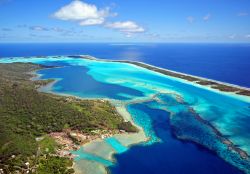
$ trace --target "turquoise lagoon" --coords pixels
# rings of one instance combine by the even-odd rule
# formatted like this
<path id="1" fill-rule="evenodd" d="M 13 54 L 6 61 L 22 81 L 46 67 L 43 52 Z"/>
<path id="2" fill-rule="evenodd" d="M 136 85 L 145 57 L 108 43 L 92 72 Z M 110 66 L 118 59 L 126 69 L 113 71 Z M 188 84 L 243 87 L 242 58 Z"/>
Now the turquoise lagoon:
<path id="1" fill-rule="evenodd" d="M 37 72 L 43 79 L 54 78 L 59 80 L 52 87 L 46 90 L 46 92 L 52 92 L 64 95 L 71 95 L 83 98 L 102 98 L 111 100 L 114 104 L 118 103 L 126 106 L 134 121 L 138 125 L 142 127 L 149 141 L 141 144 L 130 147 L 126 147 L 115 138 L 107 139 L 103 142 L 117 153 L 115 156 L 116 162 L 99 157 L 95 154 L 90 154 L 81 149 L 75 153 L 80 156 L 74 160 L 91 161 L 102 165 L 108 168 L 111 173 L 148 173 L 164 173 L 163 171 L 173 173 L 241 173 L 238 169 L 246 173 L 250 173 L 250 161 L 248 157 L 244 158 L 239 153 L 250 154 L 250 97 L 238 96 L 234 94 L 218 92 L 186 81 L 157 73 L 131 64 L 69 57 L 65 56 L 50 57 L 10 58 L 0 59 L 0 63 L 25 62 L 32 62 L 47 65 L 60 66 L 55 68 L 41 70 Z M 138 166 L 135 171 L 135 165 Z"/>

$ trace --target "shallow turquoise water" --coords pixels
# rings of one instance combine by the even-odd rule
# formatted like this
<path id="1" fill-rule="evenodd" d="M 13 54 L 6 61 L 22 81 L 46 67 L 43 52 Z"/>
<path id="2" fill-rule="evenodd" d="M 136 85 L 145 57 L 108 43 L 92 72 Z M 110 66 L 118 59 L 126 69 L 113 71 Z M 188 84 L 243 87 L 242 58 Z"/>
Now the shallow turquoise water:
<path id="1" fill-rule="evenodd" d="M 65 57 L 47 58 L 25 58 L 1 59 L 0 63 L 23 62 L 30 62 L 48 65 L 63 65 L 64 67 L 52 69 L 47 69 L 39 71 L 43 78 L 60 78 L 61 80 L 56 83 L 51 90 L 58 93 L 67 94 L 89 98 L 109 98 L 128 102 L 133 99 L 140 100 L 144 100 L 151 97 L 156 94 L 155 102 L 149 103 L 147 107 L 167 111 L 171 113 L 169 125 L 170 124 L 174 134 L 179 138 L 186 139 L 202 145 L 215 152 L 223 159 L 249 173 L 250 165 L 249 160 L 243 160 L 238 153 L 228 149 L 226 145 L 222 143 L 222 138 L 214 132 L 213 128 L 215 128 L 225 137 L 232 141 L 238 147 L 250 154 L 250 97 L 238 97 L 234 95 L 217 92 L 193 85 L 171 77 L 166 76 L 129 64 L 97 61 Z M 156 143 L 162 140 L 156 133 L 152 119 L 149 115 L 142 110 L 133 110 L 128 105 L 128 111 L 131 113 L 137 124 L 143 127 L 147 136 L 150 137 L 150 144 Z M 106 141 L 112 145 L 121 153 L 127 150 L 111 139 Z M 196 118 L 197 114 L 202 119 L 209 122 L 210 125 L 204 124 Z M 194 109 L 195 113 L 190 112 L 190 109 Z"/>
<path id="2" fill-rule="evenodd" d="M 106 167 L 113 165 L 114 164 L 110 161 L 105 159 L 89 153 L 85 152 L 83 148 L 78 149 L 80 150 L 70 152 L 73 153 L 71 154 L 78 156 L 74 159 L 77 161 L 83 159 L 84 159 L 97 162 L 100 163 Z"/>
<path id="3" fill-rule="evenodd" d="M 118 153 L 122 153 L 128 150 L 128 148 L 122 145 L 119 141 L 112 137 L 108 138 L 106 138 L 105 141 L 107 143 Z"/>

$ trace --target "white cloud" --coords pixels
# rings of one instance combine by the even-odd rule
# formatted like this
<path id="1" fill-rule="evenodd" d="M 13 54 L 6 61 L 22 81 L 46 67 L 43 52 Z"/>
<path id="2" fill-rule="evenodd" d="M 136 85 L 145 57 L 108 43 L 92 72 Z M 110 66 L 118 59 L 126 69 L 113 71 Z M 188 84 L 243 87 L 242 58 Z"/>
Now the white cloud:
<path id="1" fill-rule="evenodd" d="M 89 4 L 79 0 L 74 0 L 69 4 L 61 8 L 56 12 L 53 14 L 53 18 L 54 17 L 61 20 L 78 22 L 77 23 L 82 26 L 100 25 L 105 27 L 108 28 L 117 30 L 125 34 L 126 37 L 131 37 L 136 33 L 141 33 L 145 31 L 145 29 L 144 28 L 133 21 L 115 22 L 107 23 L 106 20 L 109 17 L 113 17 L 117 16 L 117 13 L 111 13 L 109 7 L 103 8 L 101 9 L 97 8 L 97 6 L 93 4 Z"/>
<path id="2" fill-rule="evenodd" d="M 238 13 L 238 16 L 242 17 L 243 16 L 248 16 L 248 13 L 246 12 L 242 12 Z"/>
<path id="3" fill-rule="evenodd" d="M 79 24 L 82 26 L 86 26 L 95 25 L 103 24 L 104 23 L 104 19 L 102 18 L 98 18 L 100 19 L 87 19 L 83 21 L 82 20 Z"/>
<path id="4" fill-rule="evenodd" d="M 203 17 L 204 22 L 205 21 L 207 21 L 211 18 L 211 14 L 207 14 L 207 15 Z"/>
<path id="5" fill-rule="evenodd" d="M 75 21 L 79 22 L 80 25 L 97 25 L 102 24 L 105 20 L 105 18 L 111 15 L 113 15 L 109 13 L 109 8 L 99 9 L 95 6 L 96 5 L 86 3 L 79 0 L 74 0 L 69 4 L 63 7 L 56 12 L 55 12 L 53 16 L 58 19 L 63 20 Z"/>
<path id="6" fill-rule="evenodd" d="M 249 39 L 250 39 L 250 34 L 247 34 L 245 37 Z"/>
<path id="7" fill-rule="evenodd" d="M 122 22 L 116 22 L 107 24 L 106 27 L 118 30 L 127 34 L 127 36 L 129 35 L 130 37 L 131 33 L 138 33 L 143 32 L 146 30 L 141 26 L 140 26 L 136 23 L 132 21 L 126 21 Z"/>
<path id="8" fill-rule="evenodd" d="M 193 23 L 195 19 L 194 18 L 193 16 L 189 16 L 188 15 L 187 20 L 189 23 Z"/>

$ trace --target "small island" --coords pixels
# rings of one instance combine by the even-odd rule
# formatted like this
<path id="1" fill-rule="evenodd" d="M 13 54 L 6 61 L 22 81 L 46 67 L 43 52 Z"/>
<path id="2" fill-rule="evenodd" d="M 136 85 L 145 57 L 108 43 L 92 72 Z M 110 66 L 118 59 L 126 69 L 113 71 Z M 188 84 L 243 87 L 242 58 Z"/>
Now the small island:
<path id="1" fill-rule="evenodd" d="M 165 69 L 160 68 L 150 65 L 141 62 L 127 61 L 115 61 L 117 62 L 121 62 L 133 64 L 150 70 L 166 75 L 182 79 L 204 86 L 208 86 L 214 89 L 225 92 L 232 92 L 237 94 L 246 96 L 250 96 L 250 90 L 246 88 L 230 84 L 220 82 L 213 80 L 203 78 L 190 75 L 177 72 Z"/>
<path id="2" fill-rule="evenodd" d="M 73 156 L 69 151 L 78 149 L 81 145 L 98 138 L 105 138 L 117 134 L 128 132 L 137 132 L 137 128 L 133 126 L 131 122 L 126 122 L 109 102 L 105 100 L 84 100 L 73 97 L 62 96 L 40 92 L 37 89 L 54 81 L 53 79 L 32 81 L 31 79 L 35 76 L 32 72 L 46 68 L 54 68 L 52 67 L 29 63 L 12 63 L 10 64 L 0 64 L 0 147 L 0 173 L 36 173 L 40 174 L 57 173 L 62 173 L 67 174 L 74 173 L 73 164 Z"/>

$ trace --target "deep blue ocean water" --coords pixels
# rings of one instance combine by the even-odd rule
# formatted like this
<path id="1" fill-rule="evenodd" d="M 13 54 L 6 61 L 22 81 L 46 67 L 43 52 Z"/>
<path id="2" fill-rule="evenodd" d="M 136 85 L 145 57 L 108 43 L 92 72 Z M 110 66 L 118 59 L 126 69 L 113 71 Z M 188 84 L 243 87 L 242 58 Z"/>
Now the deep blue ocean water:
<path id="1" fill-rule="evenodd" d="M 234 167 L 229 165 L 210 151 L 207 150 L 200 146 L 195 145 L 191 143 L 178 140 L 172 135 L 169 120 L 169 113 L 162 110 L 149 108 L 146 103 L 142 104 L 135 104 L 129 106 L 129 111 L 135 115 L 138 112 L 143 112 L 151 118 L 154 131 L 161 140 L 161 142 L 153 144 L 148 146 L 138 145 L 131 148 L 125 153 L 115 155 L 118 163 L 114 166 L 110 167 L 111 174 L 136 174 L 140 173 L 147 174 L 212 174 L 242 174 L 239 170 Z"/>
<path id="2" fill-rule="evenodd" d="M 111 44 L 107 43 L 97 44 L 92 43 L 84 44 L 56 44 L 0 44 L 0 57 L 29 56 L 33 56 L 66 55 L 87 54 L 100 58 L 111 59 L 121 59 L 141 61 L 147 63 L 157 66 L 181 72 L 213 79 L 243 86 L 250 87 L 250 44 Z"/>

